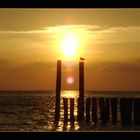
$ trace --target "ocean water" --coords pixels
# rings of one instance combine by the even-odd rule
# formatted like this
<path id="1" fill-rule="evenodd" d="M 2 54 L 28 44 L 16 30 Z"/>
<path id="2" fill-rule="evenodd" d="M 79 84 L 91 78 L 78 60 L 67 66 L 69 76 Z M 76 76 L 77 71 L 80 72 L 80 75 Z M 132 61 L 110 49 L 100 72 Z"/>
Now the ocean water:
<path id="1" fill-rule="evenodd" d="M 117 125 L 113 126 L 111 122 L 111 120 L 104 124 L 99 120 L 100 115 L 99 108 L 97 108 L 98 123 L 95 126 L 93 122 L 92 121 L 89 125 L 85 124 L 87 123 L 79 124 L 76 119 L 77 117 L 77 103 L 78 91 L 62 91 L 61 101 L 60 106 L 60 120 L 57 126 L 54 124 L 55 104 L 55 95 L 53 91 L 4 91 L 0 91 L 0 131 L 32 131 L 36 132 L 41 131 L 45 132 L 52 131 L 139 131 L 140 127 L 139 126 L 135 127 L 132 122 L 132 125 L 125 127 L 124 128 L 121 124 L 119 106 L 118 107 L 118 113 L 117 115 L 118 121 Z M 85 93 L 85 98 L 87 97 L 91 97 L 96 96 L 97 98 L 102 96 L 105 97 L 117 97 L 119 102 L 120 97 L 138 97 L 140 96 L 140 92 L 117 92 L 109 91 L 111 92 L 104 91 L 96 92 L 98 91 L 91 92 L 93 91 L 89 91 Z M 63 97 L 67 97 L 69 98 L 74 97 L 75 99 L 75 103 L 74 101 L 75 106 L 74 111 L 75 121 L 73 125 L 69 120 L 68 120 L 67 124 L 64 123 L 63 110 L 63 103 L 62 99 Z"/>

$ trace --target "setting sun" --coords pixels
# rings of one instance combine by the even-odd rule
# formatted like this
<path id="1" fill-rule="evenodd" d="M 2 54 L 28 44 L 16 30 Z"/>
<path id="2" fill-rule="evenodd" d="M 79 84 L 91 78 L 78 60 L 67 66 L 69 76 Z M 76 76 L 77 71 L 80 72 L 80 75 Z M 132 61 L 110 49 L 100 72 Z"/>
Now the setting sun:
<path id="1" fill-rule="evenodd" d="M 71 33 L 67 34 L 64 38 L 62 42 L 62 47 L 61 45 L 62 49 L 62 50 L 65 56 L 74 56 L 74 55 L 76 52 L 78 45 L 78 41 L 76 37 Z"/>

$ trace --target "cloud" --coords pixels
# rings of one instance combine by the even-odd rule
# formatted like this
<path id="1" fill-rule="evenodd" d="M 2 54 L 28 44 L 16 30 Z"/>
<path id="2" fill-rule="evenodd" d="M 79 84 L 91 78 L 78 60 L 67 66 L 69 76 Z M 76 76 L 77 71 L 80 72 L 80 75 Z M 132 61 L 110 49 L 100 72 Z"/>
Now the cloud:
<path id="1" fill-rule="evenodd" d="M 87 71 L 91 71 L 95 72 L 93 71 L 106 72 L 133 72 L 131 73 L 136 72 L 140 73 L 140 59 L 135 59 L 137 60 L 129 61 L 130 62 L 126 61 L 127 62 L 123 61 L 100 61 L 92 62 L 87 64 Z"/>
<path id="2" fill-rule="evenodd" d="M 97 30 L 101 29 L 101 27 L 97 25 L 92 26 L 94 25 L 61 25 L 59 26 L 50 26 L 42 28 L 37 30 L 20 31 L 16 31 L 12 30 L 14 31 L 8 30 L 10 31 L 6 30 L 2 30 L 1 29 L 0 34 L 34 34 L 38 33 L 36 34 L 41 33 L 56 33 L 65 32 L 67 30 L 75 29 L 80 30 L 78 29 L 82 30 L 80 29 L 85 30 Z"/>
<path id="3" fill-rule="evenodd" d="M 46 38 L 51 39 L 55 39 L 60 38 L 60 33 L 63 34 L 64 34 L 67 32 L 73 32 L 77 33 L 78 36 L 85 35 L 84 38 L 93 39 L 94 39 L 95 42 L 101 43 L 116 42 L 135 41 L 139 41 L 140 35 L 140 26 L 119 26 L 113 27 L 107 26 L 89 25 L 60 25 L 56 26 L 50 26 L 42 28 L 36 30 L 20 31 L 2 30 L 0 31 L 1 37 L 7 37 L 24 38 L 28 39 L 32 38 L 35 40 L 39 39 L 40 40 L 45 40 Z M 88 40 L 89 42 L 92 40 Z"/>
<path id="4" fill-rule="evenodd" d="M 75 30 L 80 31 L 78 30 L 85 31 L 93 33 L 108 33 L 125 32 L 134 32 L 140 30 L 140 26 L 119 26 L 113 27 L 105 25 L 106 26 L 92 25 L 80 25 L 76 24 L 78 25 L 66 25 L 50 26 L 45 27 L 35 30 L 27 30 L 27 31 L 25 30 L 21 31 L 23 30 L 18 31 L 14 30 L 0 30 L 0 34 L 31 34 L 48 33 L 57 33 L 64 32 L 68 30 Z"/>
<path id="5" fill-rule="evenodd" d="M 3 72 L 8 72 L 12 73 L 14 70 L 15 72 L 15 70 L 20 72 L 21 71 L 33 71 L 48 70 L 54 70 L 55 68 L 55 63 L 53 61 L 47 62 L 42 61 L 38 61 L 22 64 L 11 61 L 8 59 L 1 58 L 0 61 L 0 69 L 1 69 L 0 73 Z"/>

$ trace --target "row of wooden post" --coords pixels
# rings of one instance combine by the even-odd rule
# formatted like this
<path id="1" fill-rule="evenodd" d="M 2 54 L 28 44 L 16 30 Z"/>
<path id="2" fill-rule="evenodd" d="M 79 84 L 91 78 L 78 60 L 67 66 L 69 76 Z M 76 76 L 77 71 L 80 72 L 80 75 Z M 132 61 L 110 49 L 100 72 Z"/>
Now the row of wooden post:
<path id="1" fill-rule="evenodd" d="M 63 98 L 64 114 L 64 122 L 65 124 L 68 120 L 68 98 Z M 73 122 L 75 121 L 74 114 L 74 98 L 70 98 L 70 121 Z"/>
<path id="2" fill-rule="evenodd" d="M 131 124 L 132 120 L 132 113 L 134 116 L 134 125 L 140 125 L 140 100 L 139 98 L 135 98 L 134 100 L 130 98 L 121 98 L 120 101 L 120 105 L 121 121 L 123 125 L 127 125 Z M 117 109 L 118 103 L 117 98 L 105 98 L 101 97 L 100 99 L 99 97 L 100 115 L 100 120 L 104 123 L 108 120 L 110 119 L 110 111 L 112 115 L 112 122 L 114 125 L 117 124 Z M 84 63 L 85 62 L 81 61 L 79 63 L 79 90 L 78 109 L 77 107 L 78 113 L 78 121 L 84 121 Z M 61 84 L 61 60 L 58 60 L 57 62 L 56 89 L 56 93 L 55 112 L 55 118 L 54 122 L 56 123 L 59 121 L 60 117 L 60 102 Z M 96 124 L 97 120 L 97 98 L 91 98 L 93 99 L 87 98 L 86 101 L 86 122 L 90 122 L 90 113 L 91 101 L 92 103 L 92 119 Z M 68 109 L 68 103 L 67 105 L 68 99 L 64 99 L 64 120 L 67 121 L 68 117 L 68 113 L 67 115 Z M 73 116 L 74 106 L 74 99 L 72 99 L 71 98 L 70 103 L 71 120 L 74 120 L 74 114 Z M 111 108 L 110 110 L 110 105 L 108 104 L 111 104 Z M 133 114 L 132 112 L 133 109 Z"/>
<path id="3" fill-rule="evenodd" d="M 100 97 L 102 98 L 98 98 L 92 97 L 94 98 L 86 98 L 85 115 L 85 121 L 88 125 L 91 121 L 95 124 L 96 124 L 98 120 L 97 109 L 98 105 L 99 105 L 100 118 L 99 119 L 104 123 L 105 123 L 111 119 L 112 120 L 112 124 L 115 125 L 117 124 L 118 120 L 117 116 L 118 112 L 118 110 L 120 111 L 120 114 L 121 123 L 123 126 L 127 126 L 132 124 L 132 116 L 134 113 L 134 125 L 140 125 L 140 99 L 136 98 L 135 99 L 129 98 L 120 98 L 120 110 L 118 109 L 118 100 L 117 98 L 106 98 Z M 68 98 L 63 98 L 64 112 L 64 122 L 67 122 L 68 120 Z M 75 121 L 74 112 L 74 98 L 70 98 L 70 121 L 71 123 Z M 81 121 L 79 118 L 76 120 Z M 90 116 L 92 116 L 92 119 L 90 119 Z M 97 104 L 97 101 L 98 102 L 100 103 Z M 91 114 L 93 115 L 90 115 Z M 110 117 L 111 115 L 111 118 Z"/>

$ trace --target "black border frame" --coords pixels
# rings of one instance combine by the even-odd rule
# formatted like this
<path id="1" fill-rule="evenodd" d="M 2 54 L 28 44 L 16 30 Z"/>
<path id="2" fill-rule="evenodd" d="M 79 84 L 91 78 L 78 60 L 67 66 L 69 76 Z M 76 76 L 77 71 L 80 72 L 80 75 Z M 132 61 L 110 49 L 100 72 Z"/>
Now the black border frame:
<path id="1" fill-rule="evenodd" d="M 136 0 L 112 0 L 0 0 L 0 8 L 140 8 L 140 1 Z M 140 136 L 140 132 L 0 132 L 0 139 L 11 139 L 16 140 L 14 139 L 23 140 L 21 139 L 26 140 L 31 139 L 35 140 L 37 139 L 41 140 L 45 139 L 45 140 L 49 139 L 51 140 L 56 138 L 57 139 L 68 139 L 70 138 L 83 140 L 96 139 L 115 139 L 113 138 L 120 139 L 118 138 L 125 139 L 134 139 Z"/>
<path id="2" fill-rule="evenodd" d="M 140 6 L 140 1 L 138 0 L 0 0 L 0 8 L 139 8 Z"/>

